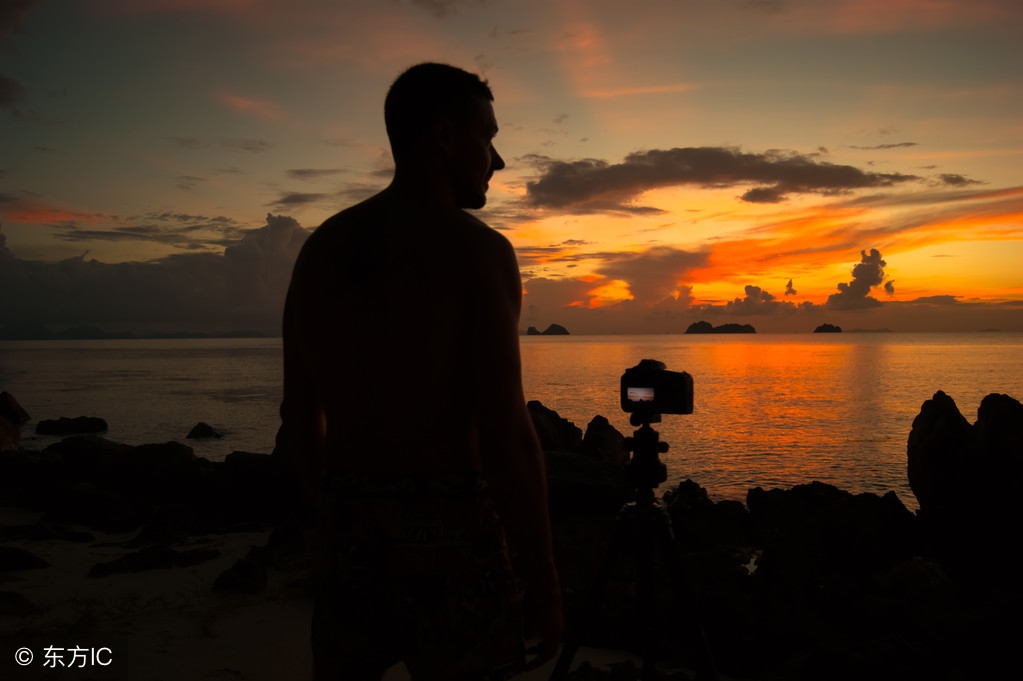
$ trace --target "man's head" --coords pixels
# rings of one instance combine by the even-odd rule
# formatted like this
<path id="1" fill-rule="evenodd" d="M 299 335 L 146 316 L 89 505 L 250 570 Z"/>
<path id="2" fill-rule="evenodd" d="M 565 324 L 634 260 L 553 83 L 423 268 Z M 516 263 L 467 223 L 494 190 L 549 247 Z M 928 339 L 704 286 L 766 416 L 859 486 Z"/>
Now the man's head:
<path id="1" fill-rule="evenodd" d="M 452 66 L 434 63 L 424 63 L 412 67 L 399 76 L 392 85 L 385 100 L 385 123 L 395 162 L 399 167 L 413 163 L 425 155 L 436 155 L 435 160 L 442 163 L 456 201 L 461 207 L 478 208 L 484 206 L 487 182 L 494 171 L 504 167 L 504 162 L 490 143 L 497 130 L 492 105 L 493 95 L 488 85 L 476 75 Z"/>

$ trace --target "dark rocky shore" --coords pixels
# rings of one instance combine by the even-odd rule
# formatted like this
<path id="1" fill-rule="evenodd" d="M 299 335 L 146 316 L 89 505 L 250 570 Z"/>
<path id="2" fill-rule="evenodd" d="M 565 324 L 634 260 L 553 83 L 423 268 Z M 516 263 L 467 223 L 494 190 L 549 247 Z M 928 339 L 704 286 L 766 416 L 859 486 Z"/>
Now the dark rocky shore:
<path id="1" fill-rule="evenodd" d="M 815 481 L 786 490 L 750 489 L 745 502 L 713 501 L 697 483 L 688 480 L 662 493 L 689 586 L 680 590 L 660 560 L 654 562 L 655 611 L 640 622 L 636 614 L 636 556 L 623 556 L 586 619 L 585 644 L 640 652 L 649 643 L 661 668 L 694 669 L 699 649 L 692 622 L 701 621 L 721 675 L 738 679 L 989 678 L 1014 661 L 1023 595 L 1015 568 L 1020 511 L 1018 495 L 1023 473 L 1023 405 L 1004 395 L 988 395 L 971 425 L 943 392 L 923 404 L 908 439 L 906 468 L 921 510 L 911 513 L 896 495 L 854 494 Z M 19 449 L 17 432 L 29 416 L 7 395 L 0 397 L 0 505 L 37 509 L 45 514 L 40 524 L 7 528 L 0 538 L 0 571 L 45 569 L 30 552 L 4 545 L 13 539 L 31 537 L 89 543 L 92 531 L 136 531 L 130 552 L 119 560 L 96 564 L 88 576 L 103 580 L 122 572 L 192 565 L 212 558 L 208 549 L 178 550 L 170 546 L 180 537 L 263 528 L 270 539 L 221 575 L 213 589 L 237 593 L 259 593 L 271 571 L 311 567 L 311 550 L 302 543 L 304 514 L 286 450 L 279 445 L 271 455 L 235 452 L 222 462 L 209 462 L 178 442 L 131 447 L 93 435 L 71 435 L 40 452 Z M 546 453 L 557 560 L 563 579 L 570 626 L 580 623 L 586 595 L 606 552 L 619 509 L 637 494 L 626 478 L 624 437 L 599 415 L 583 431 L 535 401 L 528 406 Z M 0 617 L 21 617 L 36 607 L 17 593 L 16 586 L 0 586 Z M 572 678 L 638 678 L 638 670 L 624 664 L 609 671 L 582 667 Z M 680 670 L 674 678 L 693 678 Z"/>

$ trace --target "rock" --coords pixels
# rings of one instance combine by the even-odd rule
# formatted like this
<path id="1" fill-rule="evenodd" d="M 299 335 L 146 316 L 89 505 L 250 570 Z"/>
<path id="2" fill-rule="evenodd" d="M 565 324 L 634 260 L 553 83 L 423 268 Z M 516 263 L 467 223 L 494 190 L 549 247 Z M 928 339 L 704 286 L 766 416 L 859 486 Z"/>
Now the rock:
<path id="1" fill-rule="evenodd" d="M 705 321 L 699 321 L 691 324 L 684 333 L 687 334 L 723 334 L 746 333 L 756 333 L 755 328 L 749 324 L 744 324 L 728 323 L 718 326 L 714 326 Z"/>
<path id="2" fill-rule="evenodd" d="M 939 514 L 960 505 L 962 483 L 969 474 L 969 467 L 966 461 L 971 441 L 971 426 L 959 411 L 954 400 L 939 390 L 930 400 L 924 402 L 919 413 L 914 419 L 907 446 L 907 464 L 908 482 L 924 514 Z"/>
<path id="3" fill-rule="evenodd" d="M 74 418 L 62 417 L 56 420 L 48 419 L 38 422 L 35 433 L 43 435 L 55 435 L 62 436 L 81 433 L 93 433 L 104 432 L 108 430 L 107 422 L 103 418 L 80 416 Z"/>
<path id="4" fill-rule="evenodd" d="M 595 460 L 623 467 L 629 460 L 629 454 L 625 449 L 624 442 L 625 436 L 616 429 L 605 417 L 597 415 L 588 424 L 582 440 L 581 450 L 584 455 Z"/>
<path id="5" fill-rule="evenodd" d="M 0 591 L 0 616 L 10 616 L 23 617 L 38 614 L 44 611 L 40 608 L 32 603 L 23 596 L 15 592 L 5 591 Z"/>
<path id="6" fill-rule="evenodd" d="M 199 422 L 190 430 L 185 439 L 219 438 L 221 438 L 222 434 L 215 430 L 208 424 L 204 422 Z"/>
<path id="7" fill-rule="evenodd" d="M 182 551 L 161 547 L 149 547 L 130 553 L 108 562 L 98 563 L 91 568 L 88 574 L 89 578 L 99 578 L 118 573 L 131 573 L 155 569 L 165 569 L 179 567 L 190 567 L 219 557 L 221 551 L 214 549 L 194 549 Z"/>
<path id="8" fill-rule="evenodd" d="M 10 393 L 4 391 L 0 393 L 0 417 L 4 417 L 16 425 L 21 425 L 30 420 L 30 416 Z"/>
<path id="9" fill-rule="evenodd" d="M 19 547 L 0 546 L 0 571 L 7 571 L 33 569 L 49 567 L 49 563 L 26 550 Z"/>
<path id="10" fill-rule="evenodd" d="M 113 474 L 114 470 L 125 465 L 125 460 L 132 450 L 132 446 L 119 443 L 94 435 L 69 436 L 45 448 L 45 453 L 58 456 L 64 463 L 68 474 L 79 479 L 90 480 L 106 479 Z"/>
<path id="11" fill-rule="evenodd" d="M 265 592 L 268 586 L 268 573 L 266 568 L 254 559 L 247 557 L 243 557 L 235 562 L 233 566 L 219 575 L 214 582 L 212 589 L 214 593 L 225 593 L 249 595 L 255 595 Z"/>
<path id="12" fill-rule="evenodd" d="M 20 447 L 20 430 L 17 424 L 6 416 L 0 414 L 0 452 L 17 451 Z"/>
<path id="13" fill-rule="evenodd" d="M 562 451 L 579 452 L 582 445 L 582 431 L 571 422 L 560 417 L 556 411 L 547 408 L 538 401 L 528 401 L 527 407 L 544 451 Z"/>
<path id="14" fill-rule="evenodd" d="M 982 400 L 975 423 L 971 426 L 960 413 L 953 400 L 939 390 L 931 400 L 926 401 L 914 421 L 907 445 L 907 469 L 910 485 L 920 505 L 919 515 L 924 522 L 930 548 L 949 570 L 959 579 L 980 580 L 989 589 L 1016 588 L 1009 575 L 1002 571 L 987 572 L 987 566 L 1003 561 L 1004 547 L 1016 541 L 1014 529 L 1023 524 L 1023 510 L 1018 503 L 1018 492 L 1023 476 L 1023 404 L 1008 395 L 990 394 Z"/>
<path id="15" fill-rule="evenodd" d="M 570 335 L 568 330 L 564 327 L 558 324 L 551 324 L 542 332 L 538 331 L 536 327 L 531 326 L 527 328 L 526 335 L 532 336 L 537 335 Z"/>

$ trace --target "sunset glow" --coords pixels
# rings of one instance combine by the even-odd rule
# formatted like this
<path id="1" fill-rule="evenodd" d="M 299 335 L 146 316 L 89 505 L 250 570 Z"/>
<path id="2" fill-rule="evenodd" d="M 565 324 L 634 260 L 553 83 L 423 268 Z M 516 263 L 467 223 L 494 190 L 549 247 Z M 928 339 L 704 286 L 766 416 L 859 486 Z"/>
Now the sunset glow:
<path id="1" fill-rule="evenodd" d="M 508 167 L 493 177 L 481 219 L 504 234 L 517 249 L 524 289 L 522 328 L 560 323 L 573 333 L 680 332 L 694 321 L 751 323 L 764 332 L 808 332 L 821 323 L 902 330 L 1023 330 L 1023 164 L 1021 4 L 1013 0 L 796 0 L 654 3 L 428 0 L 328 3 L 240 0 L 129 2 L 119 0 L 25 1 L 0 16 L 0 284 L 27 297 L 3 311 L 3 326 L 97 324 L 125 328 L 160 325 L 137 310 L 163 304 L 170 327 L 277 330 L 289 266 L 309 231 L 336 212 L 387 186 L 392 168 L 381 106 L 389 83 L 406 67 L 425 60 L 451 63 L 482 74 L 494 90 L 500 133 L 495 142 Z M 229 302 L 237 308 L 196 316 L 188 311 Z M 57 301 L 82 291 L 85 302 L 72 309 Z M 282 279 L 280 291 L 266 284 L 266 271 Z"/>

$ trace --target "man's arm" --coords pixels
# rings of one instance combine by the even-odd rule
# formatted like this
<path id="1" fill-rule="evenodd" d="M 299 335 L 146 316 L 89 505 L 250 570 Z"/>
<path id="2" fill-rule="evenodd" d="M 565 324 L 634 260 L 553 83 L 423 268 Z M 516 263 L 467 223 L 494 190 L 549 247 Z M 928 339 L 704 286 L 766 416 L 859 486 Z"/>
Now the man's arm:
<path id="1" fill-rule="evenodd" d="M 310 356 L 307 346 L 313 333 L 308 322 L 300 312 L 302 308 L 308 309 L 309 301 L 302 299 L 310 293 L 304 290 L 298 264 L 285 301 L 282 332 L 284 360 L 284 398 L 281 410 L 290 456 L 297 473 L 308 503 L 315 505 L 318 501 L 320 479 L 322 472 L 326 425 L 325 412 L 319 397 L 319 391 L 312 377 L 307 361 Z"/>
<path id="2" fill-rule="evenodd" d="M 497 233 L 491 233 L 494 243 L 480 264 L 483 280 L 479 297 L 476 301 L 472 374 L 476 381 L 480 451 L 484 472 L 510 541 L 517 549 L 526 578 L 537 599 L 540 610 L 538 614 L 545 648 L 540 656 L 552 657 L 562 633 L 561 589 L 554 561 L 547 495 L 546 474 L 542 450 L 526 406 L 522 389 L 518 329 L 521 300 L 521 284 L 516 259 L 510 243 Z"/>

